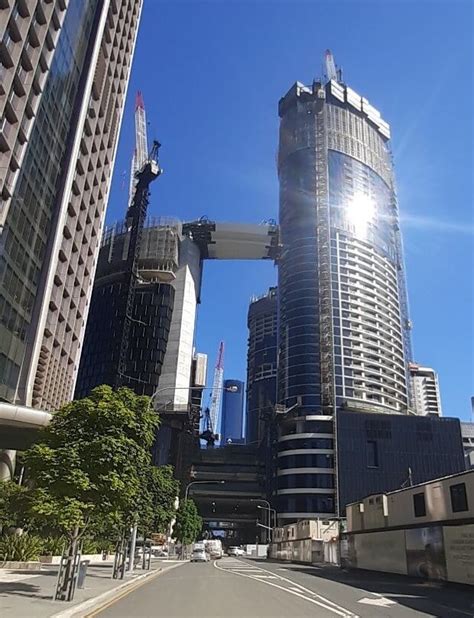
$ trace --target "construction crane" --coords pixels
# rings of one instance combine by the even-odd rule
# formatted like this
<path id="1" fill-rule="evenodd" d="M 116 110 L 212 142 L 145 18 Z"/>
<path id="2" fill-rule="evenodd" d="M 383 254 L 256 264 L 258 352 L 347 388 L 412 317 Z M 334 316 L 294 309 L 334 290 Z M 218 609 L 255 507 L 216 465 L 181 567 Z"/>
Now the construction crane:
<path id="1" fill-rule="evenodd" d="M 117 371 L 116 386 L 120 386 L 127 379 L 126 371 L 132 316 L 135 299 L 136 287 L 139 282 L 138 263 L 143 232 L 149 201 L 150 194 L 149 187 L 150 183 L 160 176 L 162 172 L 158 160 L 158 155 L 160 144 L 156 139 L 147 158 L 135 175 L 136 182 L 132 199 L 127 211 L 125 223 L 129 236 L 129 243 L 127 257 L 124 267 L 125 273 L 124 287 L 125 295 L 123 312 L 122 331 L 120 335 L 120 342 L 118 366 Z"/>
<path id="2" fill-rule="evenodd" d="M 210 399 L 210 406 L 205 409 L 203 413 L 203 430 L 200 434 L 199 437 L 207 442 L 207 447 L 213 447 L 215 443 L 219 438 L 219 435 L 215 432 L 217 428 L 219 412 L 221 404 L 223 387 L 224 365 L 224 342 L 220 341 L 214 375 L 213 384 Z"/>
<path id="3" fill-rule="evenodd" d="M 134 152 L 132 157 L 129 190 L 129 207 L 131 203 L 134 195 L 137 180 L 136 175 L 147 159 L 148 153 L 148 149 L 146 125 L 146 114 L 142 92 L 138 91 L 136 95 L 135 104 L 135 111 L 134 115 L 135 119 L 135 145 Z"/>
<path id="4" fill-rule="evenodd" d="M 337 67 L 332 53 L 328 48 L 325 52 L 324 72 L 327 81 L 334 80 L 342 84 L 343 79 L 342 74 L 342 69 Z"/>
<path id="5" fill-rule="evenodd" d="M 338 75 L 334 58 L 330 50 L 328 48 L 325 52 L 325 72 L 327 80 L 337 80 Z"/>

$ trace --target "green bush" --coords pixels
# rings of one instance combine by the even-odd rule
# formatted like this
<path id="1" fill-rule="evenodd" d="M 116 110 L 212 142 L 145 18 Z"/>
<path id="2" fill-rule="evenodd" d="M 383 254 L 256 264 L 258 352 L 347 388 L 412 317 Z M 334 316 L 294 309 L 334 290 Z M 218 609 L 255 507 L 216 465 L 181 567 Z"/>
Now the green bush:
<path id="1" fill-rule="evenodd" d="M 43 539 L 42 540 L 41 555 L 46 556 L 57 556 L 62 554 L 66 541 L 65 537 L 54 537 L 50 536 Z"/>
<path id="2" fill-rule="evenodd" d="M 11 561 L 29 561 L 38 560 L 42 549 L 42 540 L 36 536 L 25 533 L 21 535 L 7 535 L 0 537 L 0 560 Z"/>
<path id="3" fill-rule="evenodd" d="M 100 552 L 100 545 L 96 540 L 86 537 L 83 539 L 82 548 L 82 553 L 85 554 L 96 554 Z"/>

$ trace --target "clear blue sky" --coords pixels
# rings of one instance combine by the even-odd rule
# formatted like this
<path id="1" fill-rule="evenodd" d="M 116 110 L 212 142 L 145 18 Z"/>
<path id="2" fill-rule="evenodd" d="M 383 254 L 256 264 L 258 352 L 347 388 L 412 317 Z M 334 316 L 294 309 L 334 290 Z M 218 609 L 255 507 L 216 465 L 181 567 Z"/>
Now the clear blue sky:
<path id="1" fill-rule="evenodd" d="M 129 163 L 133 145 L 133 101 L 136 90 L 143 90 L 149 123 L 149 135 L 162 141 L 161 160 L 165 173 L 153 187 L 150 214 L 174 215 L 186 221 L 204 215 L 216 220 L 257 222 L 278 216 L 278 187 L 275 163 L 278 135 L 277 101 L 297 79 L 307 83 L 320 74 L 324 49 L 331 48 L 348 84 L 369 99 L 391 125 L 408 276 L 415 359 L 439 370 L 444 414 L 468 419 L 473 386 L 474 240 L 473 201 L 473 5 L 472 0 L 286 1 L 215 1 L 146 0 L 137 45 L 108 212 L 108 222 L 123 216 L 126 203 Z M 208 353 L 212 369 L 220 338 L 226 340 L 225 373 L 228 378 L 245 379 L 248 299 L 276 282 L 276 269 L 268 262 L 206 262 L 196 342 L 200 351 Z"/>

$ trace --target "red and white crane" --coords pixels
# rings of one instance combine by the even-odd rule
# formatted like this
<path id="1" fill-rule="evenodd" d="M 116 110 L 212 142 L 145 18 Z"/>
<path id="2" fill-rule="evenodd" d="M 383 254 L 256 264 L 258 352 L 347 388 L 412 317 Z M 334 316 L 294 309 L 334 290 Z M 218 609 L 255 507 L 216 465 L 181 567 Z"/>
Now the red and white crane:
<path id="1" fill-rule="evenodd" d="M 137 182 L 136 175 L 148 158 L 148 149 L 146 125 L 146 115 L 143 97 L 141 91 L 138 91 L 135 100 L 135 146 L 131 164 L 130 182 L 129 191 L 129 204 L 131 203 Z"/>
<path id="2" fill-rule="evenodd" d="M 213 384 L 210 399 L 210 405 L 204 410 L 203 415 L 204 420 L 203 429 L 199 437 L 207 442 L 208 447 L 214 446 L 215 441 L 219 439 L 219 435 L 216 433 L 222 398 L 224 373 L 224 342 L 220 341 L 214 375 Z"/>
<path id="3" fill-rule="evenodd" d="M 332 53 L 328 48 L 325 53 L 325 73 L 328 80 L 337 80 L 338 76 L 335 61 Z"/>

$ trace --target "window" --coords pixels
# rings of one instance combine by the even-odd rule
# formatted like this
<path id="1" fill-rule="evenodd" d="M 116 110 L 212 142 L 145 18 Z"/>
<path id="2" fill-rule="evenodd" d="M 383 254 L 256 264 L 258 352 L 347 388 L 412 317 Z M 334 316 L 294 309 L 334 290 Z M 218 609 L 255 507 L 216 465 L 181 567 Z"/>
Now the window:
<path id="1" fill-rule="evenodd" d="M 378 455 L 377 442 L 370 439 L 367 443 L 367 466 L 373 468 L 377 468 L 379 464 L 378 463 Z"/>
<path id="2" fill-rule="evenodd" d="M 453 513 L 462 512 L 468 510 L 468 505 L 466 491 L 465 483 L 459 483 L 461 484 L 450 485 L 451 505 Z"/>
<path id="3" fill-rule="evenodd" d="M 426 511 L 425 498 L 424 492 L 413 495 L 413 501 L 414 511 L 415 517 L 421 517 L 426 515 Z"/>

